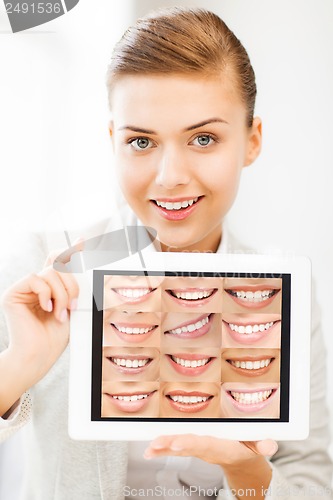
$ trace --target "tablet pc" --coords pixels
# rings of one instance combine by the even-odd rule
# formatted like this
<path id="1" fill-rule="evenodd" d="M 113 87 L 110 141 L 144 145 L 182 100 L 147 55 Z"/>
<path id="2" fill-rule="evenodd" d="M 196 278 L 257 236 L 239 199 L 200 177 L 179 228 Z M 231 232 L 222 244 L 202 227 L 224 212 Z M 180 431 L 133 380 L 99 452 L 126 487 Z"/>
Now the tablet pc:
<path id="1" fill-rule="evenodd" d="M 309 423 L 310 325 L 311 315 L 310 264 L 308 258 L 255 255 L 176 253 L 151 252 L 144 267 L 139 254 L 76 275 L 80 288 L 78 307 L 71 315 L 69 411 L 69 435 L 75 439 L 108 440 L 148 440 L 162 434 L 193 433 L 245 441 L 269 438 L 280 440 L 307 438 Z"/>

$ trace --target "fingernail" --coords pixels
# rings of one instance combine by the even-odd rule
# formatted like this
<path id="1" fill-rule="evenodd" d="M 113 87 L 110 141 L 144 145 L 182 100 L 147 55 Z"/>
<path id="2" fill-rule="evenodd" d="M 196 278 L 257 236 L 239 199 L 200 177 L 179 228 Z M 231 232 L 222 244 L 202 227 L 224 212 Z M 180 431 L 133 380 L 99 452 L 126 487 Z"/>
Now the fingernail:
<path id="1" fill-rule="evenodd" d="M 67 309 L 66 309 L 62 310 L 62 311 L 60 315 L 60 320 L 62 323 L 66 322 L 66 321 L 68 317 Z"/>
<path id="2" fill-rule="evenodd" d="M 152 458 L 151 452 L 150 454 L 148 451 L 145 451 L 143 455 L 143 458 L 147 460 L 153 459 Z"/>
<path id="3" fill-rule="evenodd" d="M 75 298 L 71 300 L 71 304 L 70 307 L 71 311 L 73 311 L 77 309 L 78 302 L 79 301 Z"/>
<path id="4" fill-rule="evenodd" d="M 278 446 L 277 443 L 273 443 L 271 447 L 269 447 L 266 453 L 266 456 L 270 457 L 274 455 L 278 450 Z"/>
<path id="5" fill-rule="evenodd" d="M 47 310 L 48 312 L 52 312 L 53 308 L 53 304 L 51 299 L 50 299 L 47 304 Z"/>
<path id="6" fill-rule="evenodd" d="M 152 449 L 156 450 L 160 450 L 164 448 L 165 446 L 163 444 L 159 443 L 151 443 L 151 445 L 150 445 Z"/>
<path id="7" fill-rule="evenodd" d="M 178 451 L 182 451 L 183 449 L 183 447 L 179 445 L 175 444 L 171 444 L 170 446 L 170 450 L 178 452 Z"/>

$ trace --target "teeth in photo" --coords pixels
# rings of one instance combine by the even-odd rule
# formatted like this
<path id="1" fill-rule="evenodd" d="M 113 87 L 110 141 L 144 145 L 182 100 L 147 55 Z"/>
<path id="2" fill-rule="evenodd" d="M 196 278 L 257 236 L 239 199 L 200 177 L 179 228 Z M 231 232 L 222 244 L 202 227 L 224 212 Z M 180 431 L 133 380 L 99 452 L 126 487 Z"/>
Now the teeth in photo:
<path id="1" fill-rule="evenodd" d="M 172 360 L 179 365 L 189 368 L 194 368 L 206 365 L 210 360 L 212 358 L 205 358 L 196 360 L 192 360 L 180 358 L 171 355 Z"/>
<path id="2" fill-rule="evenodd" d="M 172 295 L 179 299 L 186 300 L 199 300 L 201 299 L 210 297 L 214 291 L 215 290 L 204 290 L 200 291 L 191 292 L 187 291 L 180 291 L 182 292 L 171 291 Z"/>
<path id="3" fill-rule="evenodd" d="M 153 289 L 151 288 L 140 288 L 136 289 L 132 288 L 117 288 L 115 289 L 114 289 L 116 293 L 127 298 L 139 298 L 144 296 L 147 295 L 153 291 Z"/>
<path id="4" fill-rule="evenodd" d="M 135 368 L 144 367 L 150 360 L 149 358 L 145 359 L 134 359 L 118 358 L 114 358 L 112 357 L 111 359 L 113 363 L 117 365 L 117 366 L 129 368 Z"/>
<path id="5" fill-rule="evenodd" d="M 184 332 L 192 332 L 201 328 L 208 323 L 209 319 L 209 315 L 201 320 L 195 323 L 173 329 L 168 332 L 169 333 L 178 335 Z"/>
<path id="6" fill-rule="evenodd" d="M 154 326 L 156 325 L 149 327 L 145 328 L 131 327 L 125 327 L 114 324 L 112 325 L 119 331 L 126 334 L 130 334 L 139 335 L 147 333 L 156 327 Z"/>
<path id="7" fill-rule="evenodd" d="M 156 200 L 157 207 L 158 206 L 164 208 L 168 210 L 179 210 L 183 208 L 188 208 L 186 207 L 191 206 L 198 201 L 198 197 L 195 198 L 191 199 L 180 202 L 164 202 Z"/>
<path id="8" fill-rule="evenodd" d="M 118 400 L 130 402 L 131 401 L 135 401 L 147 398 L 148 396 L 148 394 L 141 394 L 137 395 L 115 395 L 111 396 L 115 399 L 119 399 Z"/>
<path id="9" fill-rule="evenodd" d="M 231 396 L 238 402 L 242 404 L 253 404 L 265 401 L 266 400 L 270 397 L 273 391 L 272 389 L 263 391 L 255 392 L 242 392 L 230 391 Z"/>
<path id="10" fill-rule="evenodd" d="M 265 359 L 261 360 L 251 361 L 230 360 L 230 364 L 237 368 L 240 368 L 248 370 L 256 370 L 267 367 L 271 362 L 273 360 L 269 359 Z"/>
<path id="11" fill-rule="evenodd" d="M 267 300 L 273 296 L 279 290 L 264 290 L 252 291 L 248 291 L 236 290 L 238 291 L 229 290 L 228 292 L 232 295 L 242 300 L 250 302 L 262 302 Z"/>
<path id="12" fill-rule="evenodd" d="M 194 404 L 204 402 L 208 400 L 209 399 L 208 397 L 198 396 L 193 396 L 175 395 L 170 395 L 169 397 L 175 402 L 183 403 L 188 404 Z"/>
<path id="13" fill-rule="evenodd" d="M 252 325 L 238 325 L 230 323 L 228 323 L 229 326 L 231 330 L 241 334 L 250 334 L 260 332 L 258 331 L 263 332 L 267 330 L 273 326 L 274 322 L 269 322 L 265 323 Z"/>

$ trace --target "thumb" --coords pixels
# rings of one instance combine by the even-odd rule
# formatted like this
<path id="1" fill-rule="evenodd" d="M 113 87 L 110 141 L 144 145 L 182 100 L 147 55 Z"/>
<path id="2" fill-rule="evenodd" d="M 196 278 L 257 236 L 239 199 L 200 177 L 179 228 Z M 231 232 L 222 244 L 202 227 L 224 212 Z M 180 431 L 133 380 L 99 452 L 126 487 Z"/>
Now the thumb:
<path id="1" fill-rule="evenodd" d="M 244 445 L 249 448 L 253 451 L 258 454 L 266 457 L 270 457 L 274 455 L 276 453 L 278 449 L 278 445 L 276 441 L 269 439 L 253 442 L 243 442 Z"/>

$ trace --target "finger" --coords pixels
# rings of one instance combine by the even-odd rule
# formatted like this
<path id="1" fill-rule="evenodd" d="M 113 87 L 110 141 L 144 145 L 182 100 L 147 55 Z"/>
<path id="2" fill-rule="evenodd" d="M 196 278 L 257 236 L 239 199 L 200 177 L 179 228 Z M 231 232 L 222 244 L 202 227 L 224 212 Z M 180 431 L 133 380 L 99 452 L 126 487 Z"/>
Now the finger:
<path id="1" fill-rule="evenodd" d="M 47 312 L 51 312 L 53 307 L 51 299 L 52 292 L 50 286 L 39 276 L 35 274 L 32 274 L 17 282 L 4 293 L 1 298 L 1 302 L 5 309 L 16 304 L 22 304 L 31 302 L 28 297 L 30 294 L 37 295 L 40 307 Z"/>
<path id="2" fill-rule="evenodd" d="M 51 290 L 51 298 L 53 302 L 53 309 L 56 317 L 60 322 L 64 323 L 68 318 L 68 314 L 67 310 L 69 307 L 70 301 L 65 284 L 59 273 L 58 273 L 51 268 L 47 268 L 46 270 L 42 271 L 39 275 L 49 286 Z"/>
<path id="3" fill-rule="evenodd" d="M 270 457 L 274 455 L 277 451 L 278 450 L 278 446 L 277 442 L 273 440 L 267 439 L 268 440 L 264 440 L 255 442 L 245 442 L 244 444 L 258 454 L 266 457 Z"/>

